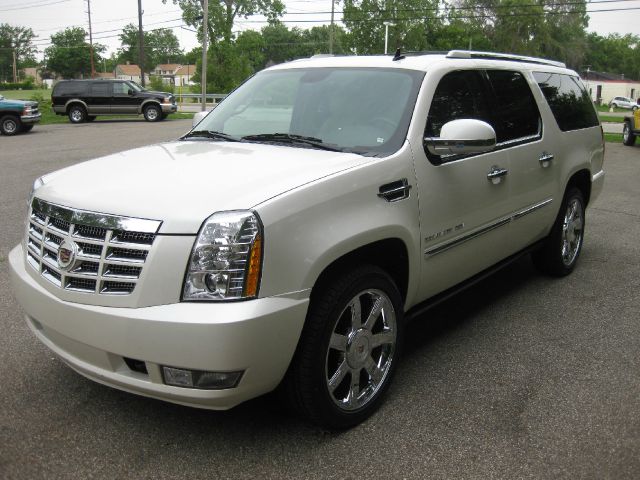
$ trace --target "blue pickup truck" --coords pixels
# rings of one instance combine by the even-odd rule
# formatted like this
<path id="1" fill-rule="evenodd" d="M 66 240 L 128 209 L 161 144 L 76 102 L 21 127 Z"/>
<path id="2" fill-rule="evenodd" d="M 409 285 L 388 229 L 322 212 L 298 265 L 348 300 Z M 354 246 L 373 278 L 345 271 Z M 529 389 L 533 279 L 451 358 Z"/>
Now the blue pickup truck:
<path id="1" fill-rule="evenodd" d="M 27 132 L 31 130 L 34 124 L 40 121 L 41 115 L 38 106 L 38 102 L 8 99 L 6 99 L 0 94 L 0 132 L 5 135 L 14 135 L 20 132 Z"/>

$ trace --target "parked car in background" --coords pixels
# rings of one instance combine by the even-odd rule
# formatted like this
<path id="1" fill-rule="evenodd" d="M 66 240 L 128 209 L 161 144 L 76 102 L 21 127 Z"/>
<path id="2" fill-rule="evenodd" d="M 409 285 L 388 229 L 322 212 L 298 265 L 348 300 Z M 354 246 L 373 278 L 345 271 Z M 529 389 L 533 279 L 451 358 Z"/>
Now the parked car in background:
<path id="1" fill-rule="evenodd" d="M 27 132 L 31 130 L 34 124 L 40 121 L 41 115 L 39 111 L 38 102 L 8 99 L 6 99 L 0 94 L 0 132 L 5 135 L 14 135 L 21 132 Z"/>
<path id="2" fill-rule="evenodd" d="M 176 99 L 171 93 L 151 91 L 145 89 L 133 81 L 119 80 L 71 80 L 61 81 L 56 84 L 52 92 L 52 108 L 57 115 L 67 115 L 72 123 L 81 123 L 94 120 L 99 115 L 137 115 L 142 114 L 146 120 L 151 122 L 158 121 L 177 111 Z"/>
<path id="3" fill-rule="evenodd" d="M 639 106 L 635 100 L 625 97 L 617 96 L 612 99 L 609 103 L 609 107 L 619 108 L 623 108 L 635 110 L 639 108 Z"/>
<path id="4" fill-rule="evenodd" d="M 529 252 L 537 268 L 552 276 L 569 275 L 577 263 L 584 240 L 586 207 L 600 194 L 604 181 L 604 138 L 595 108 L 576 72 L 555 61 L 496 53 L 453 51 L 446 54 L 311 58 L 276 65 L 252 76 L 204 118 L 194 117 L 194 128 L 178 141 L 149 146 L 75 165 L 37 179 L 32 188 L 23 241 L 8 254 L 12 285 L 32 333 L 76 371 L 103 384 L 158 399 L 201 408 L 226 409 L 281 386 L 296 411 L 327 428 L 347 428 L 364 420 L 378 408 L 399 364 L 405 321 L 424 318 L 426 309 Z M 46 382 L 37 366 L 30 375 Z"/>

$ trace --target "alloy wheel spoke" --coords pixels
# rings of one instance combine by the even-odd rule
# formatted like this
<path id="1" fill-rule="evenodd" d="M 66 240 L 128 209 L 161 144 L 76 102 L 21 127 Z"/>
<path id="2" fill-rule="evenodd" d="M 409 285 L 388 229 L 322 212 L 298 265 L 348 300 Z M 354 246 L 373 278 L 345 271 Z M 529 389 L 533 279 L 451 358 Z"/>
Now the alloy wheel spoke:
<path id="1" fill-rule="evenodd" d="M 364 323 L 363 327 L 368 330 L 372 329 L 383 310 L 386 306 L 384 299 L 380 296 L 375 302 Z"/>
<path id="2" fill-rule="evenodd" d="M 356 296 L 349 305 L 351 312 L 351 317 L 352 331 L 356 331 L 361 328 L 362 322 L 362 318 L 360 298 Z"/>
<path id="3" fill-rule="evenodd" d="M 394 334 L 392 330 L 386 330 L 382 332 L 371 336 L 371 349 L 387 344 L 392 344 L 395 342 L 395 338 Z"/>
<path id="4" fill-rule="evenodd" d="M 360 392 L 360 369 L 351 369 L 351 380 L 348 398 L 348 402 L 350 406 L 356 406 Z"/>
<path id="5" fill-rule="evenodd" d="M 371 356 L 370 354 L 365 363 L 365 368 L 372 382 L 376 386 L 382 381 L 383 375 L 383 370 L 381 370 Z"/>
<path id="6" fill-rule="evenodd" d="M 329 380 L 328 385 L 331 392 L 333 392 L 342 382 L 349 370 L 346 360 L 343 360 L 336 371 Z"/>
<path id="7" fill-rule="evenodd" d="M 343 352 L 345 352 L 347 347 L 347 343 L 348 341 L 347 336 L 338 334 L 334 332 L 331 336 L 330 343 L 330 348 Z"/>

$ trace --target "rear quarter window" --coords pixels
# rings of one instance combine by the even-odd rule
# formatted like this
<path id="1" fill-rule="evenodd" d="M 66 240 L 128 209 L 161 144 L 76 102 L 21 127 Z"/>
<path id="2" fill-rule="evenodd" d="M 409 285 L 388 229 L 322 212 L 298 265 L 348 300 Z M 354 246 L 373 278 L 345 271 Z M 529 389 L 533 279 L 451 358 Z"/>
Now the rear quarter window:
<path id="1" fill-rule="evenodd" d="M 54 87 L 53 96 L 79 96 L 87 94 L 87 82 L 81 82 L 69 81 L 67 82 L 60 82 Z"/>
<path id="2" fill-rule="evenodd" d="M 582 129 L 599 125 L 599 119 L 589 95 L 578 77 L 562 74 L 543 72 L 533 72 L 534 77 L 547 101 L 560 129 L 566 131 Z"/>

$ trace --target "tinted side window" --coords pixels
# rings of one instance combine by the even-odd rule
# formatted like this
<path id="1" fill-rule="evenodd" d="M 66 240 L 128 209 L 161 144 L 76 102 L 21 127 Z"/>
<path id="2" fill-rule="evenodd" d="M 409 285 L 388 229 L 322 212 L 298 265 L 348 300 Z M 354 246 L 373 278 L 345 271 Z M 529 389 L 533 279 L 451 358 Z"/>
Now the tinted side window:
<path id="1" fill-rule="evenodd" d="M 90 87 L 90 92 L 91 96 L 98 96 L 100 97 L 111 96 L 111 84 L 104 82 L 98 83 L 92 83 Z"/>
<path id="2" fill-rule="evenodd" d="M 86 94 L 87 90 L 87 82 L 70 81 L 57 83 L 55 89 L 54 96 L 80 96 Z"/>
<path id="3" fill-rule="evenodd" d="M 429 137 L 439 137 L 442 126 L 449 121 L 457 119 L 478 119 L 492 124 L 486 100 L 486 93 L 480 71 L 456 71 L 448 74 L 443 77 L 437 87 L 430 108 L 425 133 Z"/>
<path id="4" fill-rule="evenodd" d="M 114 82 L 113 85 L 114 91 L 114 95 L 119 96 L 127 96 L 128 94 L 128 90 L 131 88 L 124 82 Z"/>
<path id="5" fill-rule="evenodd" d="M 544 95 L 559 126 L 562 131 L 568 131 L 591 127 L 599 125 L 599 121 L 592 102 L 586 90 L 578 78 L 563 74 L 535 72 L 534 76 Z"/>
<path id="6" fill-rule="evenodd" d="M 496 120 L 492 123 L 496 132 L 497 143 L 506 142 L 540 135 L 540 117 L 536 102 L 531 91 L 528 83 L 520 72 L 495 70 L 486 72 L 492 85 L 496 101 L 492 110 Z"/>

